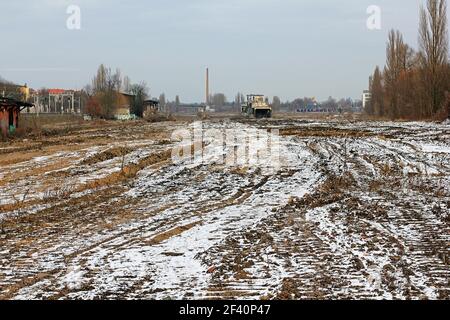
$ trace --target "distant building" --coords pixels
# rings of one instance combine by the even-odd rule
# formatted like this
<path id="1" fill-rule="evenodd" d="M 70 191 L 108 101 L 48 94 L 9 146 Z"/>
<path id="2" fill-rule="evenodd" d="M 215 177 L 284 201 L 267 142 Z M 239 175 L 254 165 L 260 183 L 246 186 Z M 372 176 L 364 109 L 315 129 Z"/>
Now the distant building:
<path id="1" fill-rule="evenodd" d="M 132 108 L 133 100 L 135 96 L 131 94 L 125 93 L 119 93 L 117 105 L 114 111 L 113 117 L 117 120 L 133 120 L 138 119 L 136 115 L 132 113 Z"/>
<path id="2" fill-rule="evenodd" d="M 158 112 L 162 112 L 163 111 L 160 105 L 160 104 L 159 100 L 153 99 L 148 99 L 150 100 L 145 100 L 143 104 L 143 116 L 146 117 L 152 114 L 154 114 Z"/>
<path id="3" fill-rule="evenodd" d="M 316 101 L 312 101 L 307 103 L 306 108 L 307 112 L 315 112 L 319 111 L 320 107 L 320 106 Z"/>
<path id="4" fill-rule="evenodd" d="M 186 114 L 191 115 L 195 115 L 199 113 L 204 113 L 206 110 L 206 106 L 202 105 L 191 105 L 185 104 L 187 105 L 171 105 L 170 108 L 170 112 L 173 113 Z"/>
<path id="5" fill-rule="evenodd" d="M 364 90 L 362 97 L 362 107 L 364 111 L 370 102 L 371 98 L 371 92 L 368 90 Z"/>
<path id="6" fill-rule="evenodd" d="M 322 107 L 315 99 L 316 98 L 311 98 L 313 99 L 307 100 L 305 105 L 298 107 L 296 107 L 297 112 L 306 113 L 321 112 L 325 112 Z"/>
<path id="7" fill-rule="evenodd" d="M 216 109 L 209 106 L 206 106 L 204 112 L 215 113 L 216 111 Z"/>
<path id="8" fill-rule="evenodd" d="M 30 99 L 33 103 L 35 107 L 29 108 L 25 111 L 28 113 L 56 113 L 65 114 L 69 113 L 74 114 L 81 114 L 81 92 L 73 90 L 57 89 L 44 89 L 39 91 L 31 90 Z"/>
<path id="9" fill-rule="evenodd" d="M 34 106 L 28 103 L 13 99 L 0 96 L 0 135 L 5 136 L 9 134 L 14 132 L 19 126 L 20 112 L 25 108 L 29 108 Z"/>
<path id="10" fill-rule="evenodd" d="M 19 86 L 19 91 L 22 99 L 20 100 L 25 101 L 29 101 L 30 97 L 30 88 L 29 88 L 26 83 L 24 86 Z"/>

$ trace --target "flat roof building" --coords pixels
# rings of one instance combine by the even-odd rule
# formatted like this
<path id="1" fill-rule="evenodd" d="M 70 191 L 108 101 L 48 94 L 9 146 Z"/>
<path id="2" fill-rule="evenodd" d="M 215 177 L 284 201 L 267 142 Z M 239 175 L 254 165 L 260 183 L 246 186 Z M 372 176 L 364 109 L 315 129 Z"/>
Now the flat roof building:
<path id="1" fill-rule="evenodd" d="M 369 90 L 365 90 L 363 91 L 362 100 L 362 105 L 364 111 L 370 102 L 371 98 L 371 92 Z"/>

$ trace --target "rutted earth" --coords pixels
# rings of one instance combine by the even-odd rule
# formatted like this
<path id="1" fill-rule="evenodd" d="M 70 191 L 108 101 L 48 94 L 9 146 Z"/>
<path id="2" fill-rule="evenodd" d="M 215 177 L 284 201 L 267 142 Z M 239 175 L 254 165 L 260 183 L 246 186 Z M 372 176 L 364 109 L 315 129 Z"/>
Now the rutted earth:
<path id="1" fill-rule="evenodd" d="M 173 130 L 193 127 L 191 122 L 174 122 L 80 129 L 60 136 L 0 145 L 0 299 L 230 299 L 449 299 L 450 281 L 449 255 L 450 241 L 450 126 L 437 124 L 286 120 L 254 121 L 209 120 L 203 123 L 204 129 L 233 130 L 251 136 L 276 128 L 280 133 L 280 167 L 269 171 L 254 165 L 225 166 L 220 159 L 243 146 L 246 139 L 237 139 L 223 149 L 205 140 L 202 162 L 184 161 L 173 163 L 171 154 L 178 142 L 171 139 Z"/>

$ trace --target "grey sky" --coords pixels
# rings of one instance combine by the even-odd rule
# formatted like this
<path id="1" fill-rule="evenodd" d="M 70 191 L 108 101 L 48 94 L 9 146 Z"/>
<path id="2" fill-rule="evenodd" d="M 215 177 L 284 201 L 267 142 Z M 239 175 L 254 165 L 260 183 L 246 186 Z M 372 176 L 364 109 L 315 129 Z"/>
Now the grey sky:
<path id="1" fill-rule="evenodd" d="M 231 100 L 237 91 L 262 93 L 269 96 L 278 95 L 284 100 L 307 96 L 325 99 L 329 96 L 358 98 L 367 85 L 367 79 L 376 64 L 384 65 L 386 35 L 390 28 L 400 29 L 411 46 L 417 47 L 418 12 L 420 0 L 345 0 L 341 1 L 323 0 L 146 0 L 0 0 L 2 16 L 0 23 L 1 46 L 0 75 L 10 80 L 37 88 L 42 87 L 80 88 L 89 82 L 100 63 L 119 68 L 135 82 L 143 80 L 149 84 L 153 97 L 164 91 L 171 101 L 177 93 L 183 102 L 204 101 L 204 68 L 209 65 L 211 72 L 211 91 L 225 93 Z M 369 31 L 366 27 L 368 5 L 379 5 L 382 10 L 382 31 Z M 66 28 L 66 9 L 71 3 L 81 7 L 81 31 L 71 31 Z"/>

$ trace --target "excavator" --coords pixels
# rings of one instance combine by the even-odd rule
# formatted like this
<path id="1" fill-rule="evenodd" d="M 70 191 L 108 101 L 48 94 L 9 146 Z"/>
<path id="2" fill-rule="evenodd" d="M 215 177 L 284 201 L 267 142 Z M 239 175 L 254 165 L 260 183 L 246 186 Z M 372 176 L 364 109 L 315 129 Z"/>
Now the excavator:
<path id="1" fill-rule="evenodd" d="M 254 117 L 258 119 L 263 118 L 272 118 L 272 108 L 266 101 L 264 95 L 258 95 L 252 94 L 247 96 L 247 102 L 242 105 L 242 114 L 246 115 L 250 117 Z"/>

